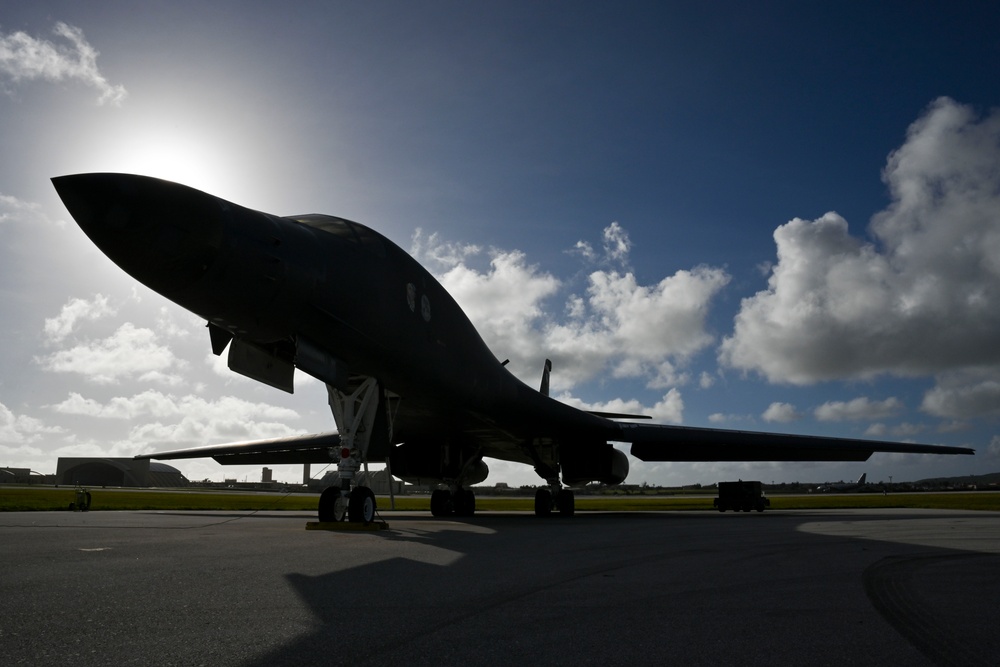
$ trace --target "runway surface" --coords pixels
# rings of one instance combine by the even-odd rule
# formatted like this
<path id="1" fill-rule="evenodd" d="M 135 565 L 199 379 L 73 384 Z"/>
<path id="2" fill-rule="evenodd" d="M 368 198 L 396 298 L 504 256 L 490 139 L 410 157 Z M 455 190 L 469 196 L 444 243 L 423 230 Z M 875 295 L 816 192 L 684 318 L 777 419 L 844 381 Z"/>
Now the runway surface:
<path id="1" fill-rule="evenodd" d="M 441 520 L 422 513 L 382 513 L 392 529 L 375 533 L 336 533 L 304 530 L 312 515 L 292 513 L 124 512 L 0 513 L 0 651 L 4 665 L 458 665 L 548 664 L 555 665 L 907 665 L 1000 665 L 1000 633 L 996 632 L 996 610 L 1000 597 L 1000 513 L 917 510 L 830 510 L 753 513 L 582 513 L 571 519 L 540 519 L 528 514 L 481 514 L 470 520 Z"/>

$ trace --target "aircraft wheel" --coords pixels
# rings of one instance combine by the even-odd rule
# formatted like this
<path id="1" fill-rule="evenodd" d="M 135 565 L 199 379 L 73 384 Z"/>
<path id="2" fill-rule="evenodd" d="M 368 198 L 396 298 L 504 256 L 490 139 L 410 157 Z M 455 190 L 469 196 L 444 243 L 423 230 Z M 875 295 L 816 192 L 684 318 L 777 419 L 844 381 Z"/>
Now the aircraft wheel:
<path id="1" fill-rule="evenodd" d="M 431 499 L 431 512 L 433 516 L 448 516 L 452 514 L 452 495 L 450 491 L 443 489 L 437 489 L 432 492 Z"/>
<path id="2" fill-rule="evenodd" d="M 575 495 L 573 491 L 568 489 L 564 489 L 559 492 L 557 496 L 557 504 L 560 515 L 566 517 L 573 516 L 575 512 Z"/>
<path id="3" fill-rule="evenodd" d="M 376 508 L 376 500 L 374 494 L 370 488 L 358 486 L 352 491 L 349 498 L 348 511 L 348 517 L 350 522 L 362 522 L 366 524 L 370 523 L 374 520 Z"/>
<path id="4" fill-rule="evenodd" d="M 322 491 L 319 501 L 318 514 L 318 520 L 321 522 L 335 522 L 339 520 L 336 516 L 336 506 L 341 494 L 340 489 L 335 487 L 328 487 Z"/>
<path id="5" fill-rule="evenodd" d="M 534 509 L 536 516 L 549 516 L 552 511 L 552 496 L 550 490 L 546 488 L 541 488 L 536 491 L 534 505 Z"/>
<path id="6" fill-rule="evenodd" d="M 466 489 L 458 489 L 453 495 L 454 512 L 457 516 L 470 517 L 475 514 L 475 495 L 473 491 Z"/>

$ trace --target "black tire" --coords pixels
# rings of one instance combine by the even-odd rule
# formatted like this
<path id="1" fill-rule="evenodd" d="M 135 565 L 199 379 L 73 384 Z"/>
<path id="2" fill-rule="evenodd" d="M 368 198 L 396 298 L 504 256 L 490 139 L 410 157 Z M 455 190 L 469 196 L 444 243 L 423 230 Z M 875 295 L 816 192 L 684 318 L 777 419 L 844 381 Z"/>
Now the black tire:
<path id="1" fill-rule="evenodd" d="M 546 488 L 536 489 L 534 504 L 534 510 L 536 515 L 541 517 L 550 516 L 553 508 L 552 497 L 550 490 Z"/>
<path id="2" fill-rule="evenodd" d="M 564 489 L 557 494 L 557 504 L 560 516 L 567 517 L 572 517 L 575 513 L 575 494 L 572 490 Z"/>
<path id="3" fill-rule="evenodd" d="M 319 522 L 334 522 L 337 520 L 335 515 L 336 513 L 335 507 L 337 499 L 340 497 L 341 489 L 334 487 L 329 487 L 322 491 L 319 501 L 318 512 L 318 518 Z"/>
<path id="4" fill-rule="evenodd" d="M 474 515 L 476 507 L 475 495 L 473 491 L 466 489 L 459 489 L 453 494 L 452 499 L 454 508 L 454 512 L 456 516 L 470 517 Z"/>
<path id="5" fill-rule="evenodd" d="M 368 524 L 374 520 L 377 507 L 374 493 L 367 487 L 363 487 L 359 486 L 354 488 L 349 496 L 348 509 L 348 520 L 352 522 Z"/>
<path id="6" fill-rule="evenodd" d="M 433 516 L 449 516 L 453 513 L 452 495 L 449 490 L 441 489 L 437 489 L 432 492 L 431 499 L 431 512 Z"/>

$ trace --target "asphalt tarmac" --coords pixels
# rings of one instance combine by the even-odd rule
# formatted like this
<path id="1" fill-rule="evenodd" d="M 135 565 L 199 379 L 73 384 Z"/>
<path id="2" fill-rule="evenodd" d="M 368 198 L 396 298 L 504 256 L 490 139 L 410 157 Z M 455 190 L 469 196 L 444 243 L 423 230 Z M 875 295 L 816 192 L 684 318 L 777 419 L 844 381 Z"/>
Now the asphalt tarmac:
<path id="1" fill-rule="evenodd" d="M 1000 513 L 917 510 L 831 510 L 752 513 L 582 513 L 570 519 L 484 513 L 469 520 L 441 520 L 422 513 L 383 513 L 391 528 L 385 532 L 349 533 L 304 530 L 312 515 L 296 513 L 140 512 L 0 513 L 0 658 L 4 665 L 508 665 L 864 665 L 999 665 L 998 605 L 1000 601 Z"/>

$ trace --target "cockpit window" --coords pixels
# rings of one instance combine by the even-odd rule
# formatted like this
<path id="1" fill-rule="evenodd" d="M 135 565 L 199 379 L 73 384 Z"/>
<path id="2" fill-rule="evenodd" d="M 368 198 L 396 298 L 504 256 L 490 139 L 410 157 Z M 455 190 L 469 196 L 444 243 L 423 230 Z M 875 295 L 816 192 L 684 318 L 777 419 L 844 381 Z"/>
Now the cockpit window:
<path id="1" fill-rule="evenodd" d="M 290 219 L 337 236 L 343 239 L 357 243 L 376 256 L 384 258 L 386 254 L 385 244 L 381 236 L 363 225 L 332 216 L 315 214 L 311 215 L 295 216 Z"/>

